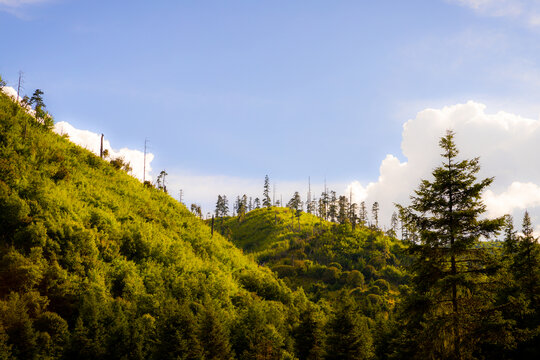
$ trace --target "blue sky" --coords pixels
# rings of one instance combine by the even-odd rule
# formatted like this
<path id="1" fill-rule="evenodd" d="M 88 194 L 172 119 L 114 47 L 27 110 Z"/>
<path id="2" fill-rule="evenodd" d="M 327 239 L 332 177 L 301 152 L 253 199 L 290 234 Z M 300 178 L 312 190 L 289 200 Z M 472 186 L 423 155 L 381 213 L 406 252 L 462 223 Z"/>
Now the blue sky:
<path id="1" fill-rule="evenodd" d="M 540 5 L 538 1 L 501 0 L 285 1 L 138 1 L 0 0 L 0 74 L 13 87 L 19 70 L 23 70 L 26 93 L 42 88 L 47 106 L 57 122 L 66 121 L 77 128 L 105 134 L 114 146 L 142 150 L 145 137 L 149 138 L 154 175 L 164 168 L 181 183 L 182 175 L 262 180 L 266 174 L 279 183 L 302 183 L 310 175 L 316 185 L 325 179 L 339 186 L 356 180 L 365 185 L 378 179 L 381 162 L 388 153 L 405 162 L 401 147 L 403 124 L 424 109 L 474 101 L 486 104 L 492 113 L 502 110 L 537 120 L 540 109 L 540 25 Z"/>

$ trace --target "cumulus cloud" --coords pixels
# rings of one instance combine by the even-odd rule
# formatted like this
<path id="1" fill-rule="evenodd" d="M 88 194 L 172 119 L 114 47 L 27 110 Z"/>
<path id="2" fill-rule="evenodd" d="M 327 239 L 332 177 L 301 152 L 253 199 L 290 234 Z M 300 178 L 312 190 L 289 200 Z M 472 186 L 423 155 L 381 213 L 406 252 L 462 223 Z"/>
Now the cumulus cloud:
<path id="1" fill-rule="evenodd" d="M 540 1 L 536 0 L 449 0 L 450 2 L 473 9 L 476 12 L 481 15 L 495 17 L 509 17 L 515 19 L 532 27 L 540 26 Z"/>
<path id="2" fill-rule="evenodd" d="M 77 129 L 67 122 L 59 122 L 55 124 L 54 131 L 59 134 L 62 135 L 66 134 L 72 142 L 89 150 L 97 155 L 101 154 L 100 153 L 101 135 L 90 131 Z M 122 157 L 125 161 L 129 163 L 132 168 L 131 174 L 142 181 L 143 177 L 144 161 L 144 152 L 127 148 L 122 148 L 117 150 L 113 148 L 108 140 L 104 140 L 104 149 L 108 150 L 110 158 Z M 147 152 L 146 159 L 146 180 L 152 180 L 150 173 L 152 169 L 150 164 L 154 158 L 153 154 Z"/>
<path id="3" fill-rule="evenodd" d="M 508 213 L 513 214 L 516 219 L 521 219 L 524 210 L 528 209 L 534 220 L 540 220 L 540 168 L 531 162 L 540 151 L 540 121 L 526 118 L 505 112 L 490 114 L 486 112 L 486 105 L 470 101 L 466 103 L 444 107 L 440 109 L 426 109 L 418 113 L 415 119 L 408 120 L 403 126 L 401 149 L 406 161 L 402 162 L 395 156 L 389 155 L 381 162 L 379 180 L 366 184 L 353 182 L 346 188 L 354 191 L 356 201 L 364 200 L 369 204 L 377 200 L 380 204 L 380 217 L 387 223 L 394 209 L 393 204 L 398 203 L 406 205 L 421 179 L 432 179 L 431 173 L 441 162 L 438 141 L 449 128 L 456 132 L 455 140 L 460 153 L 459 157 L 465 159 L 479 156 L 482 167 L 478 178 L 495 177 L 493 184 L 484 196 L 488 216 L 500 216 Z"/>

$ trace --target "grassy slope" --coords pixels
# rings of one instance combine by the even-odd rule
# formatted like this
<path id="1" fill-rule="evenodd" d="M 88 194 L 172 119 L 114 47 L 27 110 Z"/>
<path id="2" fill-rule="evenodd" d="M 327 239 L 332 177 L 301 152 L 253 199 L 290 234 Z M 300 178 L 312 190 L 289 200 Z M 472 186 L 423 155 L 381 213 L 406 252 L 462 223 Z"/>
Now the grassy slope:
<path id="1" fill-rule="evenodd" d="M 261 302 L 268 313 L 284 310 L 297 297 L 269 271 L 254 262 L 218 233 L 211 237 L 209 228 L 183 206 L 164 193 L 153 188 L 146 188 L 138 181 L 88 151 L 49 131 L 19 109 L 4 95 L 0 93 L 0 250 L 0 352 L 3 341 L 13 356 L 24 354 L 26 342 L 18 343 L 13 327 L 18 320 L 9 318 L 9 312 L 18 307 L 30 320 L 29 327 L 39 334 L 35 321 L 47 313 L 53 313 L 61 317 L 72 335 L 79 325 L 91 332 L 116 318 L 118 311 L 128 318 L 128 328 L 138 321 L 166 322 L 165 305 L 176 308 L 182 303 L 212 304 L 225 324 L 232 324 L 253 301 Z M 104 335 L 102 349 L 88 348 L 88 356 L 106 353 L 117 347 L 113 338 Z M 141 353 L 145 357 L 166 345 L 153 338 L 152 348 Z M 69 347 L 67 336 L 63 341 L 64 350 Z"/>

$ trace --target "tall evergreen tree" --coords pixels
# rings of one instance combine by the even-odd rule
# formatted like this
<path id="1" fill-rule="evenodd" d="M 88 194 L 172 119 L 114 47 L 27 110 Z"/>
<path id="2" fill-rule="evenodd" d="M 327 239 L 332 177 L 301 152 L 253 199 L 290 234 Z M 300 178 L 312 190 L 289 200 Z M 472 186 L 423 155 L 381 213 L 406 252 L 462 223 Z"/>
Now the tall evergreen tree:
<path id="1" fill-rule="evenodd" d="M 221 213 L 222 217 L 224 216 L 228 216 L 229 206 L 228 200 L 225 194 L 224 196 L 223 194 L 222 199 L 222 208 Z"/>
<path id="2" fill-rule="evenodd" d="M 357 214 L 358 208 L 358 204 L 354 203 L 353 202 L 350 206 L 349 218 L 354 227 L 357 222 L 358 218 Z"/>
<path id="3" fill-rule="evenodd" d="M 350 210 L 349 207 L 349 203 L 347 197 L 343 195 L 339 197 L 338 206 L 338 222 L 342 224 L 348 221 L 349 219 L 349 214 Z"/>
<path id="4" fill-rule="evenodd" d="M 263 195 L 262 204 L 263 208 L 264 207 L 270 208 L 272 205 L 271 200 L 269 195 L 270 193 L 270 184 L 268 175 L 265 176 Z"/>
<path id="5" fill-rule="evenodd" d="M 488 251 L 484 247 L 478 246 L 480 238 L 497 234 L 505 221 L 501 218 L 493 220 L 478 218 L 486 211 L 481 199 L 482 191 L 493 182 L 493 177 L 477 182 L 476 175 L 480 168 L 478 159 L 456 161 L 458 151 L 454 142 L 454 133 L 449 130 L 439 143 L 443 151 L 443 164 L 432 172 L 433 181 L 423 180 L 411 198 L 412 204 L 406 208 L 399 206 L 409 231 L 414 232 L 408 247 L 413 257 L 413 290 L 404 313 L 407 325 L 404 335 L 414 342 L 415 358 L 470 359 L 477 350 L 481 332 L 485 340 L 499 336 L 502 328 L 498 327 L 498 314 L 494 309 L 487 276 L 494 270 Z"/>
<path id="6" fill-rule="evenodd" d="M 328 193 L 325 189 L 325 191 L 321 193 L 321 197 L 319 200 L 319 216 L 324 219 L 328 221 L 329 199 Z"/>
<path id="7" fill-rule="evenodd" d="M 378 224 L 379 216 L 378 217 L 379 209 L 379 203 L 376 201 L 375 201 L 372 206 L 372 211 L 373 223 L 374 227 L 378 229 L 379 228 Z"/>
<path id="8" fill-rule="evenodd" d="M 325 337 L 323 325 L 324 321 L 322 314 L 313 307 L 310 307 L 301 314 L 301 320 L 298 326 L 294 330 L 293 334 L 295 339 L 298 358 L 302 360 L 320 360 L 324 359 L 324 343 Z"/>
<path id="9" fill-rule="evenodd" d="M 362 201 L 360 205 L 359 214 L 359 221 L 362 226 L 366 226 L 368 220 L 367 209 L 365 203 L 365 201 Z"/>
<path id="10" fill-rule="evenodd" d="M 333 360 L 359 360 L 370 359 L 373 354 L 373 343 L 371 334 L 367 325 L 367 319 L 361 316 L 361 313 L 347 293 L 342 292 L 340 301 L 334 314 L 328 325 L 329 334 L 327 342 L 327 355 L 326 359 Z"/>
<path id="11" fill-rule="evenodd" d="M 218 217 L 222 216 L 223 200 L 222 196 L 220 195 L 218 195 L 218 198 L 216 204 L 215 212 L 215 216 Z"/>
<path id="12" fill-rule="evenodd" d="M 328 209 L 328 216 L 330 220 L 330 221 L 335 222 L 337 218 L 338 214 L 338 207 L 337 196 L 335 191 L 331 191 L 330 193 L 330 197 Z"/>
<path id="13" fill-rule="evenodd" d="M 519 241 L 517 249 L 515 270 L 517 277 L 521 283 L 523 292 L 526 294 L 529 301 L 531 309 L 537 309 L 540 299 L 540 248 L 533 234 L 533 230 L 528 212 L 526 211 L 524 215 L 522 227 L 522 236 L 519 237 Z M 539 326 L 540 331 L 540 323 Z"/>

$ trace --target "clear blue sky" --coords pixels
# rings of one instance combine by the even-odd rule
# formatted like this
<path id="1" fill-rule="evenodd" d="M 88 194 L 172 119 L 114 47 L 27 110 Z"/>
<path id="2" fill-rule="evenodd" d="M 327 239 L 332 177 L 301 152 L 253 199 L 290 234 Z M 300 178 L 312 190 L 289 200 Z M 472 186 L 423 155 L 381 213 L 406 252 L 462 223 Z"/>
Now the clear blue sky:
<path id="1" fill-rule="evenodd" d="M 266 173 L 285 181 L 328 178 L 335 182 L 376 180 L 381 160 L 389 153 L 400 155 L 402 124 L 426 107 L 449 105 L 471 99 L 502 106 L 521 115 L 538 118 L 540 79 L 540 30 L 533 21 L 509 9 L 483 8 L 474 8 L 475 1 L 412 0 L 372 1 L 34 1 L 0 0 L 0 74 L 13 86 L 19 70 L 23 70 L 27 94 L 40 87 L 45 93 L 45 100 L 56 121 L 67 121 L 76 127 L 104 133 L 114 146 L 142 149 L 146 136 L 156 157 L 152 165 L 156 174 L 160 169 L 251 178 L 263 178 Z"/>

